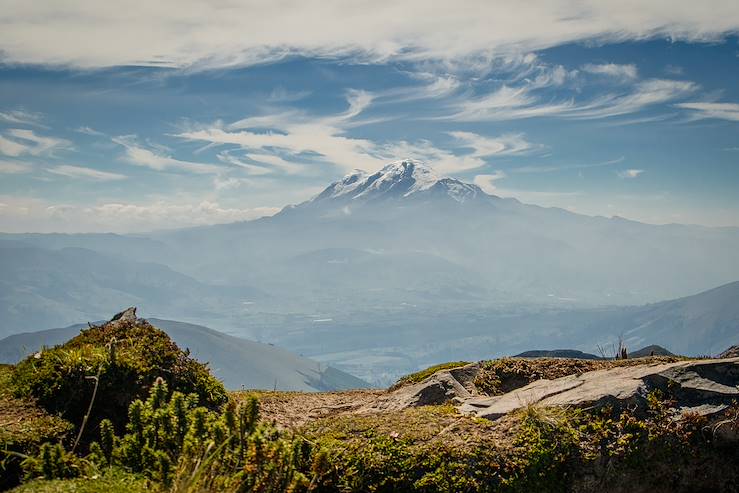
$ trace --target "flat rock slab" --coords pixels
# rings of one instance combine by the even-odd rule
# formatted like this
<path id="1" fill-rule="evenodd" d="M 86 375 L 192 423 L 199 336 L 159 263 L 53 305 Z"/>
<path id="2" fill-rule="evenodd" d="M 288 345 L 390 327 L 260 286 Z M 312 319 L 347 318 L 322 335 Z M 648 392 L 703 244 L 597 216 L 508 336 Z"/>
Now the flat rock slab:
<path id="1" fill-rule="evenodd" d="M 473 396 L 465 399 L 458 409 L 463 413 L 494 420 L 528 405 L 577 407 L 581 408 L 598 407 L 609 405 L 619 408 L 645 409 L 647 397 L 651 391 L 659 389 L 677 400 L 677 408 L 695 408 L 703 414 L 709 414 L 720 411 L 733 400 L 739 398 L 739 358 L 732 358 L 630 366 L 586 372 L 580 375 L 572 375 L 552 380 L 539 380 L 503 395 L 491 397 Z"/>

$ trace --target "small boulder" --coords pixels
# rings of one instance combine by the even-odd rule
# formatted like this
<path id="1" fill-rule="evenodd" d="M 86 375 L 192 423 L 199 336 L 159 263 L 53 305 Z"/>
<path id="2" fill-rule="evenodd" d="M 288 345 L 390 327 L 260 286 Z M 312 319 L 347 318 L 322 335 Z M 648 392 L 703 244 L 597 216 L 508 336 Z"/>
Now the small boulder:
<path id="1" fill-rule="evenodd" d="M 421 382 L 400 387 L 380 397 L 373 403 L 360 410 L 362 412 L 370 412 L 405 409 L 411 407 L 443 404 L 449 402 L 461 403 L 477 395 L 473 382 L 480 368 L 480 363 L 473 363 L 461 367 L 439 371 Z"/>

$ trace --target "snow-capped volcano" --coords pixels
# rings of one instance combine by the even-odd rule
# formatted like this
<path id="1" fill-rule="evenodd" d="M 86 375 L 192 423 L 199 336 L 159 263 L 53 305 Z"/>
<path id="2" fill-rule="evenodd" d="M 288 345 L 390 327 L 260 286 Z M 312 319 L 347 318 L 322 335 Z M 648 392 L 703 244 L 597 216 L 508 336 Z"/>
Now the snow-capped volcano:
<path id="1" fill-rule="evenodd" d="M 461 203 L 485 194 L 478 186 L 447 177 L 439 177 L 430 167 L 419 161 L 410 159 L 405 159 L 388 164 L 379 171 L 370 175 L 360 169 L 346 176 L 341 180 L 330 185 L 312 201 L 319 202 L 330 200 L 353 200 L 366 201 L 382 199 L 395 199 L 429 194 L 446 196 Z"/>

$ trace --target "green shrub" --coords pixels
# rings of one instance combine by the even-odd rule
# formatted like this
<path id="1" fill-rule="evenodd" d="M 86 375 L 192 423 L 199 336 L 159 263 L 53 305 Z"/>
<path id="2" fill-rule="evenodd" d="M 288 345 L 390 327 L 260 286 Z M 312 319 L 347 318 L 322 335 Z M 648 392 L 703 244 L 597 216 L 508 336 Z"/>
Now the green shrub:
<path id="1" fill-rule="evenodd" d="M 196 394 L 185 395 L 176 391 L 169 395 L 165 382 L 159 381 L 153 386 L 147 401 L 137 400 L 130 404 L 125 434 L 119 437 L 114 434 L 112 423 L 104 420 L 100 426 L 100 441 L 92 444 L 89 459 L 101 467 L 117 467 L 133 473 L 139 473 L 174 491 L 284 492 L 304 487 L 309 483 L 306 475 L 310 469 L 311 446 L 304 440 L 283 435 L 273 428 L 258 422 L 258 402 L 253 398 L 238 406 L 231 401 L 220 414 L 199 406 Z"/>
<path id="2" fill-rule="evenodd" d="M 125 423 L 128 406 L 136 399 L 145 397 L 156 379 L 161 376 L 168 381 L 171 389 L 187 394 L 196 393 L 201 404 L 211 409 L 217 408 L 227 402 L 226 390 L 209 372 L 206 366 L 189 357 L 162 331 L 141 320 L 133 321 L 121 320 L 85 330 L 65 344 L 29 357 L 17 365 L 11 378 L 14 395 L 21 397 L 32 397 L 48 412 L 59 415 L 77 425 L 81 424 L 96 390 L 88 430 L 97 428 L 102 419 L 109 419 L 117 430 L 122 430 Z M 84 438 L 89 438 L 89 430 Z"/>
<path id="3" fill-rule="evenodd" d="M 12 374 L 12 367 L 7 365 L 0 365 L 0 492 L 18 484 L 23 476 L 21 464 L 25 456 L 38 455 L 42 444 L 48 442 L 55 443 L 64 438 L 73 428 L 72 424 L 56 416 L 51 415 L 41 409 L 30 399 L 19 399 L 12 396 L 10 383 Z"/>

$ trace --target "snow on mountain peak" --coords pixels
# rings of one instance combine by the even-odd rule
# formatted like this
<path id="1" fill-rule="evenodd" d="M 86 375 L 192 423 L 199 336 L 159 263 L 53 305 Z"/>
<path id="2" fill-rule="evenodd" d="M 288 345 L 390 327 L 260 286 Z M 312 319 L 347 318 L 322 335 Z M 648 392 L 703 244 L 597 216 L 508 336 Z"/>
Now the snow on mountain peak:
<path id="1" fill-rule="evenodd" d="M 455 179 L 444 177 L 439 177 L 431 168 L 420 161 L 409 159 L 404 159 L 390 163 L 372 175 L 358 169 L 347 175 L 341 180 L 332 184 L 319 195 L 315 200 L 334 199 L 341 198 L 355 200 L 366 200 L 376 198 L 407 197 L 417 193 L 431 190 L 441 192 L 459 202 L 472 198 L 483 192 L 475 185 L 467 184 Z"/>

